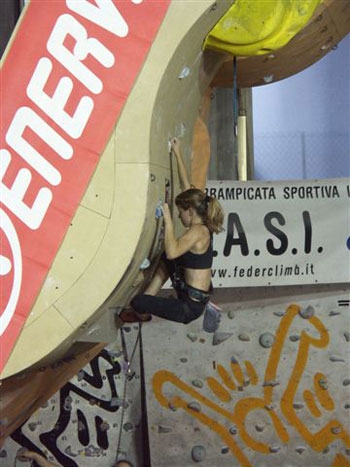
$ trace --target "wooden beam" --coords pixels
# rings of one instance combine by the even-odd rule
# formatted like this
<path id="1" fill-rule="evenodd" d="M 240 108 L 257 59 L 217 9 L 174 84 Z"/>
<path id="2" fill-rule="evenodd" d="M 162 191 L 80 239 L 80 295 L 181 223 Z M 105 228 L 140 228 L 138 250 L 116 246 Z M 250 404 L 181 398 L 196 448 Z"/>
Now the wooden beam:
<path id="1" fill-rule="evenodd" d="M 10 377 L 4 380 L 0 381 L 0 448 L 4 443 L 5 439 L 17 428 L 23 423 L 37 410 L 54 394 L 70 380 L 82 368 L 98 355 L 105 346 L 105 343 L 94 344 L 88 343 L 81 343 L 77 352 L 60 361 L 39 369 L 30 370 Z"/>

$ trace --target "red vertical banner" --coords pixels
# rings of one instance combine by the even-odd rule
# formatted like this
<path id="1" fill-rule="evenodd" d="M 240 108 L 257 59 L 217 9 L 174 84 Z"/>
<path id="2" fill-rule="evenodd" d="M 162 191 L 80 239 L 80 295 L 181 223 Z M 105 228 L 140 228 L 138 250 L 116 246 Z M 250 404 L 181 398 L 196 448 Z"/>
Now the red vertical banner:
<path id="1" fill-rule="evenodd" d="M 0 278 L 1 282 L 0 349 L 0 371 L 2 371 L 41 287 L 96 166 L 149 51 L 168 8 L 171 0 L 80 0 L 31 0 L 24 11 L 15 36 L 2 64 L 0 85 L 1 101 L 0 194 Z"/>

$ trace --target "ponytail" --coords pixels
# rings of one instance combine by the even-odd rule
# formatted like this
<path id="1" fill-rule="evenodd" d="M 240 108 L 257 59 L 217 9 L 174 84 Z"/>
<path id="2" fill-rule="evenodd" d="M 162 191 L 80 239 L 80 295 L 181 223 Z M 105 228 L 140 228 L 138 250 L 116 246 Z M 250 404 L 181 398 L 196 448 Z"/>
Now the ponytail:
<path id="1" fill-rule="evenodd" d="M 223 231 L 224 213 L 221 205 L 217 199 L 213 197 L 207 195 L 206 198 L 207 207 L 206 224 L 209 230 L 217 234 Z"/>

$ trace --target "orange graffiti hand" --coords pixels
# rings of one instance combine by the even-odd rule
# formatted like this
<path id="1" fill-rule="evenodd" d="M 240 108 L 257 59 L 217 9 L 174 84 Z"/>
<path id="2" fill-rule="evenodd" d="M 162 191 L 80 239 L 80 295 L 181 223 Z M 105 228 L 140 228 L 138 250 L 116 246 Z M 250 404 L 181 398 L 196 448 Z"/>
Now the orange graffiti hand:
<path id="1" fill-rule="evenodd" d="M 247 416 L 256 410 L 264 412 L 271 420 L 277 434 L 283 442 L 287 442 L 289 438 L 288 433 L 277 415 L 271 402 L 272 398 L 272 391 L 270 396 L 264 395 L 264 397 L 245 397 L 240 399 L 236 404 L 233 412 L 236 425 L 242 439 L 248 447 L 262 453 L 268 453 L 272 447 L 268 444 L 257 440 L 248 432 L 246 422 Z M 227 402 L 231 401 L 231 395 L 228 390 L 233 390 L 244 391 L 244 388 L 250 385 L 257 386 L 259 381 L 258 376 L 251 362 L 247 361 L 244 362 L 245 367 L 244 371 L 236 359 L 231 358 L 231 368 L 234 380 L 222 365 L 218 365 L 217 370 L 219 376 L 222 382 L 212 377 L 207 378 L 208 385 L 217 398 L 223 402 Z M 268 386 L 272 388 L 277 384 L 276 381 L 265 381 L 264 386 Z"/>
<path id="2" fill-rule="evenodd" d="M 219 435 L 239 461 L 242 466 L 249 466 L 250 463 L 226 426 L 227 421 L 233 423 L 234 427 L 248 447 L 263 453 L 269 453 L 271 448 L 269 445 L 258 441 L 251 436 L 246 429 L 245 422 L 247 415 L 254 410 L 262 410 L 270 417 L 277 433 L 285 443 L 289 438 L 287 432 L 271 406 L 269 405 L 270 399 L 247 397 L 238 401 L 233 410 L 226 409 L 202 394 L 167 370 L 160 370 L 153 376 L 153 388 L 155 396 L 161 405 L 174 410 L 181 408 Z M 221 365 L 217 366 L 218 379 L 213 377 L 207 377 L 207 385 L 220 402 L 230 403 L 233 399 L 232 391 L 242 391 L 250 384 L 254 386 L 258 385 L 258 377 L 252 364 L 248 361 L 244 361 L 244 370 L 236 360 L 232 359 L 230 364 L 231 368 L 231 374 Z M 200 403 L 200 408 L 193 405 L 193 399 Z M 176 396 L 172 395 L 174 387 L 176 388 Z M 218 421 L 218 415 L 226 420 Z M 179 389 L 184 397 L 178 395 Z M 202 408 L 210 409 L 205 413 Z"/>
<path id="3" fill-rule="evenodd" d="M 160 370 L 153 376 L 153 389 L 155 396 L 160 404 L 164 407 L 174 410 L 181 408 L 189 414 L 218 434 L 226 444 L 237 459 L 243 467 L 251 467 L 250 463 L 224 423 L 219 423 L 216 419 L 218 414 L 222 416 L 227 420 L 235 424 L 236 420 L 233 412 L 225 409 L 197 391 L 172 373 L 166 370 Z M 200 409 L 197 411 L 191 403 L 193 399 L 201 404 Z M 173 395 L 173 388 L 176 388 L 176 393 L 180 391 L 183 393 L 184 397 L 177 395 Z M 203 406 L 213 412 L 213 415 L 202 411 Z M 186 399 L 189 396 L 192 400 Z"/>

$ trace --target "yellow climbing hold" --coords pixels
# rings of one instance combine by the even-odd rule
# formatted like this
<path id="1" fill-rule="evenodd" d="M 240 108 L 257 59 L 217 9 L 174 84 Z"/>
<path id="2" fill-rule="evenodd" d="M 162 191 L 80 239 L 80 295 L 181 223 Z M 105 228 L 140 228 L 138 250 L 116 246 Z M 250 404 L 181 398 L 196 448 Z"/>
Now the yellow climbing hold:
<path id="1" fill-rule="evenodd" d="M 323 0 L 237 0 L 207 35 L 204 44 L 204 48 L 209 48 L 239 56 L 263 55 L 277 49 L 285 45 L 308 23 L 316 8 Z"/>

